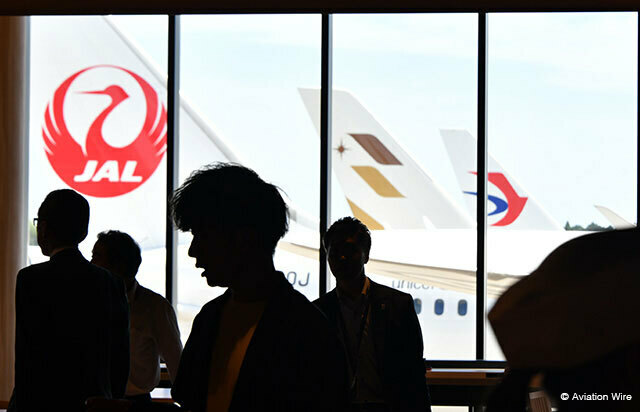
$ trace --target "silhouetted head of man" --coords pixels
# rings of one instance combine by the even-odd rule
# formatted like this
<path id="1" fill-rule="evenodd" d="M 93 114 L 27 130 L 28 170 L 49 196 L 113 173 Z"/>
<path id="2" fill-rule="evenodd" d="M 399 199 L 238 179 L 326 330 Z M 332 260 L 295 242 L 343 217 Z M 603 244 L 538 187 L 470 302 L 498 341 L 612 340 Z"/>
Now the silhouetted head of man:
<path id="1" fill-rule="evenodd" d="M 115 230 L 111 230 L 98 233 L 98 238 L 93 248 L 91 263 L 97 265 L 106 269 L 123 280 L 128 290 L 132 286 L 142 260 L 140 247 L 131 236 L 126 233 Z"/>
<path id="2" fill-rule="evenodd" d="M 282 238 L 288 229 L 288 209 L 278 190 L 274 185 L 266 183 L 252 170 L 235 164 L 215 163 L 194 172 L 175 193 L 170 203 L 175 224 L 181 231 L 191 231 L 193 238 L 189 250 L 189 256 L 196 258 L 196 267 L 204 269 L 203 275 L 210 286 L 221 286 L 233 289 L 246 289 L 260 283 L 261 279 L 270 273 L 275 273 L 273 266 L 273 254 L 278 241 Z"/>
<path id="3" fill-rule="evenodd" d="M 323 245 L 327 254 L 330 267 L 333 274 L 336 278 L 338 282 L 353 280 L 364 276 L 364 265 L 369 261 L 369 253 L 371 246 L 371 238 L 369 230 L 362 222 L 355 218 L 351 217 L 345 217 L 332 224 L 326 233 L 323 239 Z"/>
<path id="4" fill-rule="evenodd" d="M 78 193 L 69 189 L 54 190 L 48 194 L 38 210 L 37 237 L 38 243 L 44 255 L 50 256 L 61 248 L 75 247 L 86 238 L 88 232 L 89 214 L 89 205 L 86 199 Z"/>

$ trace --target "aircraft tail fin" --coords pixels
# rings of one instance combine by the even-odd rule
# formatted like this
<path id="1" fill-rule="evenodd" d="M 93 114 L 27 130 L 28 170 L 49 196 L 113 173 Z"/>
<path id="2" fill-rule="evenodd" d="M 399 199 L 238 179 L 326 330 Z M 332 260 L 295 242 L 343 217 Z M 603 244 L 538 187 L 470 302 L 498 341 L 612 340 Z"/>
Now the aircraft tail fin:
<path id="1" fill-rule="evenodd" d="M 43 149 L 33 154 L 40 164 L 46 164 L 46 149 L 52 145 L 50 132 L 60 127 L 59 122 L 65 122 L 74 143 L 84 148 L 90 125 L 106 107 L 107 98 L 84 92 L 102 90 L 115 85 L 124 92 L 127 99 L 110 114 L 103 129 L 106 143 L 113 141 L 123 145 L 137 136 L 147 117 L 146 93 L 156 95 L 159 102 L 167 101 L 167 76 L 110 17 L 100 16 L 74 17 L 61 17 L 34 18 L 31 27 L 31 59 L 32 65 L 30 95 L 31 105 L 30 136 L 44 136 Z M 150 197 L 155 196 L 157 185 L 145 183 L 131 192 L 107 199 L 91 198 L 92 218 L 90 237 L 101 230 L 124 228 L 139 241 L 143 249 L 161 247 L 165 241 L 165 230 L 156 223 L 164 220 L 163 209 L 158 208 L 141 215 L 125 214 L 115 223 L 111 217 L 113 208 L 127 209 L 146 208 Z M 243 162 L 231 145 L 229 140 L 219 135 L 185 97 L 180 96 L 180 150 L 179 175 L 183 178 L 199 167 L 217 161 Z M 42 199 L 52 187 L 60 186 L 61 180 L 52 168 L 46 167 L 39 176 L 38 185 L 32 185 L 32 195 Z M 315 229 L 318 225 L 290 204 L 292 220 Z M 53 99 L 62 84 L 71 84 L 62 98 Z M 55 117 L 50 114 L 50 101 L 58 102 L 61 107 Z M 138 151 L 139 159 L 135 159 L 140 166 L 146 161 L 146 152 Z M 156 172 L 149 179 L 155 182 L 164 178 Z M 49 119 L 55 119 L 55 125 L 45 123 Z M 144 90 L 139 82 L 148 84 Z"/>
<path id="2" fill-rule="evenodd" d="M 215 132 L 199 111 L 190 102 L 185 96 L 180 95 L 181 122 L 186 122 L 186 128 L 195 129 L 194 134 L 201 134 L 208 139 L 223 156 L 227 161 L 242 164 L 241 157 L 237 153 L 230 145 L 228 141 Z M 117 26 L 109 17 L 103 15 L 103 18 L 111 28 L 118 36 L 136 56 L 140 61 L 166 90 L 167 84 L 167 78 L 155 65 L 150 58 L 145 55 Z M 316 229 L 318 226 L 317 219 L 313 218 L 298 208 L 293 205 L 291 201 L 287 199 L 289 210 L 291 220 L 311 229 Z M 189 163 L 188 167 L 193 167 L 193 163 Z M 208 162 L 205 160 L 203 164 Z"/>
<path id="3" fill-rule="evenodd" d="M 563 230 L 561 226 L 528 194 L 520 186 L 502 167 L 493 157 L 489 156 L 488 173 L 488 222 L 491 226 L 513 229 Z M 477 161 L 476 156 L 477 141 L 467 130 L 447 130 L 440 131 L 457 179 L 460 187 L 466 198 L 466 206 L 475 220 L 477 191 L 476 186 Z"/>
<path id="4" fill-rule="evenodd" d="M 608 208 L 604 206 L 598 205 L 593 205 L 609 222 L 616 230 L 625 229 L 636 227 L 636 225 L 626 220 L 619 215 Z"/>
<path id="5" fill-rule="evenodd" d="M 458 207 L 449 197 L 418 165 L 378 122 L 364 106 L 349 92 L 333 89 L 332 137 L 333 143 L 333 155 L 332 168 L 339 181 L 352 212 L 372 230 L 393 229 L 456 228 L 466 228 L 473 227 L 473 223 L 465 212 Z M 300 88 L 299 92 L 317 131 L 320 131 L 320 91 L 316 89 L 308 89 Z"/>

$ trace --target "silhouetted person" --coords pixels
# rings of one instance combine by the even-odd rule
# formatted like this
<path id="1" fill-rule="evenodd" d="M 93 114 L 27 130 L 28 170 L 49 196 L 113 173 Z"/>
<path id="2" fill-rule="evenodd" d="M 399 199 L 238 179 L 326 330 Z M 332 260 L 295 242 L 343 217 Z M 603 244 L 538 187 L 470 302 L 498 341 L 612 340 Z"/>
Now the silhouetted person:
<path id="1" fill-rule="evenodd" d="M 426 383 L 422 335 L 413 300 L 410 295 L 371 281 L 365 274 L 364 266 L 369 258 L 371 239 L 368 228 L 356 218 L 346 217 L 334 223 L 328 230 L 323 239 L 331 270 L 337 281 L 337 287 L 314 302 L 321 309 L 338 332 L 347 350 L 350 375 L 350 406 L 352 411 L 421 411 L 430 410 L 430 399 Z"/>
<path id="2" fill-rule="evenodd" d="M 176 316 L 172 306 L 164 297 L 140 285 L 135 278 L 142 260 L 140 247 L 127 233 L 112 230 L 100 233 L 92 251 L 92 263 L 104 268 L 124 281 L 130 314 L 130 369 L 125 396 L 131 400 L 151 401 L 150 393 L 160 381 L 160 359 L 165 360 L 171 381 L 176 377 L 182 347 Z"/>
<path id="3" fill-rule="evenodd" d="M 554 250 L 533 273 L 515 284 L 500 297 L 489 314 L 489 319 L 511 370 L 490 402 L 493 411 L 524 411 L 531 376 L 541 374 L 544 387 L 557 404 L 559 411 L 636 411 L 640 410 L 640 330 L 637 326 L 640 313 L 640 232 L 636 229 L 602 232 L 573 239 Z M 580 396 L 608 395 L 608 400 L 580 400 Z M 632 400 L 613 400 L 613 393 L 632 395 Z M 562 392 L 569 396 L 568 400 L 560 399 Z"/>
<path id="4" fill-rule="evenodd" d="M 91 396 L 110 398 L 124 396 L 129 366 L 128 310 L 123 282 L 105 270 L 90 263 L 79 252 L 78 245 L 87 235 L 89 216 L 89 203 L 75 191 L 66 189 L 50 192 L 39 208 L 37 222 L 37 239 L 43 254 L 50 257 L 49 261 L 24 268 L 17 274 L 16 297 L 16 319 L 15 406 L 19 412 L 52 410 L 83 411 L 85 399 Z"/>
<path id="5" fill-rule="evenodd" d="M 282 273 L 274 269 L 273 254 L 278 241 L 288 230 L 288 213 L 286 205 L 276 187 L 265 182 L 252 170 L 237 165 L 218 163 L 194 172 L 176 192 L 171 202 L 173 217 L 178 228 L 194 234 L 188 254 L 196 259 L 196 267 L 202 268 L 208 285 L 229 288 L 223 295 L 206 304 L 195 318 L 192 330 L 183 352 L 177 377 L 172 390 L 173 398 L 192 412 L 215 411 L 332 411 L 341 409 L 346 399 L 346 367 L 340 343 L 322 314 L 301 294 L 293 289 Z"/>

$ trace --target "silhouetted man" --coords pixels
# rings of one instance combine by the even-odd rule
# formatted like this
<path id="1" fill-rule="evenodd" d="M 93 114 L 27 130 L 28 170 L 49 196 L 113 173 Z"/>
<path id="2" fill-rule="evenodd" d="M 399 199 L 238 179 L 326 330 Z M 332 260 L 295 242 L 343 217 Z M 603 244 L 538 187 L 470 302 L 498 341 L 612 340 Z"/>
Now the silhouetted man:
<path id="1" fill-rule="evenodd" d="M 202 268 L 208 285 L 228 288 L 224 294 L 205 305 L 195 319 L 192 330 L 183 352 L 177 377 L 172 390 L 173 398 L 192 412 L 216 411 L 328 411 L 341 410 L 346 400 L 347 376 L 344 355 L 340 343 L 322 314 L 301 294 L 293 289 L 282 273 L 274 269 L 273 254 L 278 241 L 288 230 L 288 213 L 286 205 L 276 187 L 265 182 L 252 170 L 236 165 L 219 163 L 194 172 L 176 192 L 171 202 L 173 216 L 177 227 L 194 235 L 188 253 L 196 259 L 196 267 Z"/>
<path id="2" fill-rule="evenodd" d="M 89 216 L 89 203 L 72 189 L 51 191 L 39 208 L 37 222 L 37 239 L 43 254 L 50 257 L 49 261 L 24 268 L 17 274 L 16 299 L 16 321 L 15 406 L 19 412 L 52 410 L 83 411 L 85 399 L 91 396 L 110 398 L 124 396 L 129 366 L 128 310 L 123 282 L 105 270 L 90 263 L 79 252 L 78 245 L 87 235 Z"/>
<path id="3" fill-rule="evenodd" d="M 337 287 L 314 302 L 322 310 L 338 332 L 347 350 L 350 376 L 350 411 L 421 411 L 430 410 L 430 401 L 426 383 L 422 336 L 413 301 L 410 295 L 373 282 L 365 275 L 364 266 L 369 258 L 371 239 L 368 228 L 356 218 L 346 217 L 334 223 L 328 230 L 323 239 L 331 270 L 337 281 Z"/>
<path id="4" fill-rule="evenodd" d="M 172 306 L 164 297 L 140 285 L 135 278 L 142 260 L 140 247 L 128 234 L 118 231 L 112 230 L 100 233 L 92 251 L 92 263 L 104 268 L 124 281 L 130 314 L 130 370 L 126 393 L 128 399 L 143 401 L 151 401 L 150 393 L 160 381 L 160 359 L 165 360 L 171 381 L 176 377 L 182 347 L 176 316 Z"/>

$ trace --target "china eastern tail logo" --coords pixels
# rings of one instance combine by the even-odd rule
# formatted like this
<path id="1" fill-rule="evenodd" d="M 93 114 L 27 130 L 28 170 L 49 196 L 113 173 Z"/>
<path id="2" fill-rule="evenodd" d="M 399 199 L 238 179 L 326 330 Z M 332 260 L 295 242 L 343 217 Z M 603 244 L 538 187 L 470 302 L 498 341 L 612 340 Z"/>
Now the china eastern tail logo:
<path id="1" fill-rule="evenodd" d="M 166 150 L 167 126 L 166 110 L 157 93 L 148 82 L 134 72 L 118 66 L 100 65 L 86 68 L 73 74 L 58 87 L 46 108 L 42 130 L 46 154 L 51 165 L 60 178 L 71 187 L 84 194 L 96 197 L 114 197 L 133 191 L 145 182 L 156 170 Z M 120 147 L 107 143 L 103 135 L 106 121 L 116 108 L 121 118 L 111 121 L 115 128 L 136 137 Z M 76 101 L 72 111 L 64 104 L 72 94 L 74 99 L 101 98 L 100 102 L 107 105 L 96 113 L 88 114 L 82 104 L 96 101 Z M 141 95 L 139 107 L 131 107 L 125 104 L 131 93 Z M 100 87 L 92 88 L 85 78 L 90 78 L 92 74 L 96 76 L 101 75 Z M 75 122 L 86 127 L 69 127 L 69 116 L 72 112 Z M 104 74 L 111 75 L 121 81 L 104 81 Z M 132 124 L 127 121 L 116 121 L 133 119 Z"/>
<path id="2" fill-rule="evenodd" d="M 498 221 L 492 224 L 492 226 L 506 226 L 511 224 L 519 217 L 523 210 L 528 198 L 519 196 L 507 179 L 502 173 L 489 172 L 487 180 L 500 190 L 504 196 L 504 199 L 497 196 L 488 195 L 488 200 L 492 202 L 495 206 L 494 210 L 487 215 L 490 216 L 497 215 L 506 211 L 505 215 Z M 464 193 L 477 196 L 477 192 L 464 191 Z M 477 172 L 468 172 L 472 174 L 477 175 Z"/>

